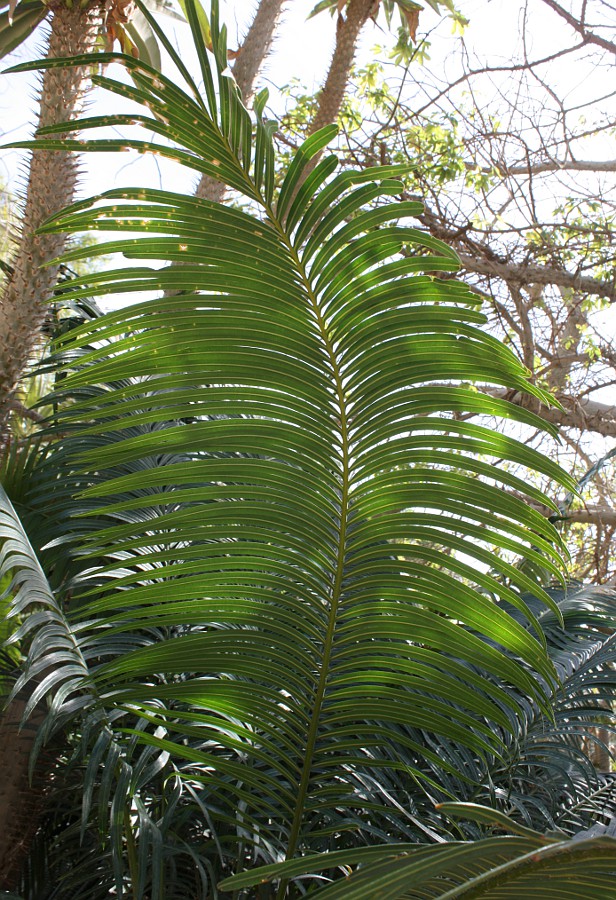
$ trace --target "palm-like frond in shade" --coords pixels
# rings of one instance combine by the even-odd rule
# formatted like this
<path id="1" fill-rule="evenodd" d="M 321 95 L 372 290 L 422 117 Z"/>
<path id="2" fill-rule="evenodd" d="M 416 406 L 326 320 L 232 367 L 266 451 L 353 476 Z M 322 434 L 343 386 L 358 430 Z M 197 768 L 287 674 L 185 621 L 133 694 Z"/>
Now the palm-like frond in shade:
<path id="1" fill-rule="evenodd" d="M 489 898 L 493 900 L 519 900 L 521 896 L 543 900 L 548 897 L 566 900 L 591 900 L 598 896 L 613 897 L 615 839 L 609 834 L 594 835 L 582 834 L 572 840 L 543 834 L 515 824 L 494 810 L 471 804 L 442 804 L 446 814 L 454 817 L 465 816 L 484 826 L 495 828 L 501 833 L 471 842 L 450 842 L 426 846 L 405 844 L 345 850 L 272 865 L 227 880 L 220 886 L 227 891 L 253 887 L 284 877 L 302 879 L 308 883 L 321 873 L 328 877 L 338 866 L 346 875 L 330 885 L 309 895 L 327 900 L 365 900 L 377 896 L 383 900 L 447 900 Z M 358 867 L 349 875 L 350 866 Z"/>
<path id="2" fill-rule="evenodd" d="M 517 735 L 505 738 L 509 751 L 490 768 L 490 791 L 479 795 L 483 801 L 499 804 L 537 829 L 560 828 L 572 834 L 588 826 L 596 819 L 605 821 L 613 814 L 616 785 L 609 777 L 610 762 L 608 745 L 615 728 L 614 703 L 616 692 L 616 594 L 610 586 L 581 585 L 569 584 L 566 589 L 550 589 L 550 594 L 558 606 L 560 616 L 542 606 L 535 598 L 527 597 L 527 602 L 534 608 L 547 640 L 549 652 L 558 672 L 559 683 L 552 696 L 551 715 L 546 717 L 536 704 L 529 704 Z M 604 772 L 597 772 L 592 756 L 605 756 Z"/>
<path id="3" fill-rule="evenodd" d="M 72 693 L 72 702 L 52 707 L 46 725 L 36 740 L 35 753 L 52 730 L 56 733 L 69 724 L 62 759 L 54 760 L 48 774 L 46 809 L 17 886 L 29 900 L 93 900 L 130 883 L 128 842 L 139 847 L 137 892 L 178 900 L 199 895 L 216 897 L 216 869 L 223 854 L 210 832 L 210 817 L 190 778 L 182 778 L 182 762 L 137 741 L 138 733 L 146 724 L 129 711 L 106 709 L 91 681 L 85 694 L 88 664 L 104 655 L 117 654 L 177 633 L 173 628 L 149 627 L 128 635 L 83 644 L 84 678 L 66 686 Z M 15 689 L 36 680 L 38 673 L 58 661 L 50 652 L 61 643 L 81 653 L 81 636 L 65 614 L 77 605 L 72 582 L 79 572 L 95 563 L 90 557 L 84 562 L 78 551 L 82 537 L 96 528 L 97 499 L 78 505 L 89 510 L 87 518 L 71 519 L 76 495 L 83 487 L 83 474 L 74 467 L 74 448 L 98 448 L 114 436 L 80 436 L 80 423 L 71 423 L 54 437 L 53 420 L 28 442 L 12 445 L 4 462 L 4 482 L 19 513 L 19 517 L 4 497 L 3 516 L 7 571 L 18 570 L 27 590 L 8 597 L 13 635 L 8 650 L 26 649 L 31 633 L 37 634 L 28 654 L 28 664 Z M 66 386 L 65 372 L 79 368 L 83 350 L 67 350 L 43 361 L 39 369 L 59 374 L 53 391 L 41 399 L 41 405 L 58 408 L 79 402 L 96 404 L 104 391 L 126 387 L 126 382 L 72 389 Z M 65 305 L 57 326 L 59 335 L 102 315 L 93 303 L 84 300 Z M 139 459 L 122 467 L 125 475 L 186 460 L 183 453 Z M 165 488 L 150 488 L 147 518 L 165 510 Z M 35 578 L 7 552 L 17 543 Z M 15 662 L 7 673 L 7 691 L 15 681 Z M 134 728 L 137 736 L 127 739 L 118 729 Z M 147 433 L 151 426 L 139 425 L 132 432 Z M 131 810 L 137 810 L 134 826 L 130 826 Z M 70 673 L 68 664 L 59 678 Z M 109 524 L 109 515 L 98 521 Z M 144 578 L 150 564 L 144 562 Z"/>
<path id="4" fill-rule="evenodd" d="M 538 416 L 476 390 L 483 384 L 507 386 L 549 401 L 510 352 L 486 332 L 477 300 L 460 282 L 433 276 L 457 269 L 455 254 L 410 223 L 421 207 L 397 200 L 403 170 L 393 167 L 335 174 L 336 159 L 327 155 L 303 181 L 304 169 L 332 136 L 331 129 L 314 135 L 300 148 L 279 191 L 275 190 L 271 127 L 262 117 L 264 97 L 252 123 L 226 70 L 225 33 L 212 9 L 213 64 L 203 44 L 195 10 L 188 6 L 205 91 L 202 96 L 172 47 L 166 46 L 185 81 L 185 89 L 141 62 L 121 57 L 136 86 L 99 76 L 99 84 L 146 107 L 147 113 L 96 117 L 65 125 L 67 129 L 141 125 L 161 137 L 81 140 L 79 150 L 151 149 L 226 182 L 241 198 L 237 209 L 151 188 L 112 190 L 70 208 L 44 226 L 47 231 L 123 233 L 90 253 L 120 252 L 141 264 L 78 277 L 66 286 L 65 299 L 154 291 L 158 299 L 137 302 L 69 332 L 59 344 L 79 356 L 79 366 L 67 372 L 63 388 L 83 396 L 57 416 L 58 454 L 79 476 L 74 535 L 83 567 L 75 576 L 65 626 L 79 633 L 78 649 L 87 671 L 74 672 L 70 654 L 58 659 L 53 678 L 53 713 L 62 721 L 85 706 L 84 688 L 90 684 L 110 732 L 92 758 L 102 760 L 132 718 L 141 744 L 186 760 L 183 776 L 197 786 L 226 859 L 270 861 L 373 836 L 391 840 L 407 834 L 408 820 L 379 777 L 383 771 L 429 786 L 425 760 L 454 773 L 457 765 L 437 750 L 450 741 L 477 760 L 506 750 L 503 735 L 516 731 L 528 698 L 546 710 L 556 674 L 535 616 L 520 594 L 536 587 L 511 561 L 520 553 L 560 575 L 559 539 L 554 527 L 515 494 L 549 502 L 524 479 L 524 469 L 572 484 L 554 464 L 522 443 L 466 417 L 484 415 L 542 427 Z M 35 652 L 44 654 L 48 626 L 42 621 Z M 108 778 L 130 779 L 107 758 Z M 547 592 L 539 590 L 539 601 L 556 609 Z M 54 150 L 58 142 L 41 138 L 36 145 Z"/>

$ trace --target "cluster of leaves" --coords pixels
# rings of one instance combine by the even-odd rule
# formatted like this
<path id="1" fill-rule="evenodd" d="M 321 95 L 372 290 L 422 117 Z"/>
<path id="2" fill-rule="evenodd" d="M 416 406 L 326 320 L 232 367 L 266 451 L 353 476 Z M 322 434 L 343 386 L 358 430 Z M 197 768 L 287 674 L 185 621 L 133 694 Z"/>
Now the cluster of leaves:
<path id="1" fill-rule="evenodd" d="M 63 424 L 62 446 L 45 458 L 33 451 L 26 465 L 8 467 L 9 476 L 25 469 L 26 478 L 5 481 L 31 537 L 35 540 L 46 574 L 25 580 L 26 592 L 13 598 L 14 613 L 24 622 L 12 641 L 23 644 L 34 627 L 38 632 L 38 656 L 31 656 L 30 678 L 49 665 L 51 649 L 75 641 L 87 649 L 78 688 L 87 695 L 72 695 L 69 725 L 77 699 L 84 716 L 79 727 L 85 736 L 72 741 L 72 752 L 55 771 L 57 794 L 35 842 L 22 882 L 24 897 L 46 899 L 49 882 L 62 885 L 60 896 L 102 898 L 119 885 L 167 897 L 208 895 L 233 861 L 222 848 L 233 836 L 205 799 L 209 767 L 203 760 L 204 740 L 202 717 L 179 712 L 183 704 L 159 705 L 150 718 L 158 726 L 148 738 L 148 717 L 136 720 L 131 708 L 113 709 L 88 672 L 102 659 L 183 636 L 185 627 L 163 619 L 164 607 L 148 623 L 143 619 L 136 634 L 109 635 L 107 628 L 88 638 L 79 625 L 81 601 L 71 592 L 83 577 L 83 560 L 57 548 L 81 544 L 80 521 L 69 521 L 76 491 L 84 488 L 83 473 L 74 470 L 73 458 L 88 449 L 99 454 L 117 435 L 85 436 L 78 422 L 72 436 L 70 419 Z M 611 784 L 598 774 L 581 748 L 580 739 L 605 719 L 604 702 L 612 699 L 616 688 L 613 663 L 614 598 L 609 590 L 581 588 L 549 593 L 558 606 L 550 610 L 534 597 L 523 598 L 539 621 L 560 680 L 549 702 L 551 716 L 521 693 L 517 698 L 525 710 L 514 729 L 497 727 L 502 742 L 500 754 L 479 757 L 455 740 L 436 740 L 424 728 L 407 731 L 422 753 L 415 757 L 415 779 L 406 771 L 373 770 L 360 795 L 368 805 L 376 789 L 396 800 L 389 816 L 390 839 L 479 840 L 483 830 L 467 826 L 451 829 L 435 805 L 454 797 L 487 804 L 537 828 L 560 829 L 561 838 L 609 817 Z M 343 838 L 338 833 L 331 849 L 340 852 L 340 873 L 353 861 L 366 866 L 366 877 L 386 879 L 401 865 L 393 885 L 416 883 L 416 850 L 409 847 L 386 850 L 375 872 L 367 866 L 375 852 L 342 854 Z M 90 515 L 81 522 L 86 534 L 111 522 L 151 520 L 176 508 L 163 486 L 151 486 L 146 508 L 109 514 L 94 496 L 79 507 Z M 115 474 L 142 486 L 150 470 L 198 463 L 202 455 L 168 454 L 126 462 Z M 97 410 L 102 389 L 81 385 L 76 394 L 64 385 L 64 373 L 51 399 L 70 411 L 77 400 L 83 409 Z M 479 843 L 469 853 L 480 874 L 498 845 Z M 288 872 L 312 884 L 320 862 L 295 864 Z M 429 852 L 431 879 L 441 863 L 449 868 L 456 843 L 436 861 L 436 848 Z M 70 651 L 65 672 L 57 670 L 40 692 L 70 672 L 74 678 L 77 659 Z M 229 885 L 238 888 L 276 875 L 258 870 Z M 137 390 L 139 379 L 104 385 L 104 392 Z M 27 616 L 29 604 L 39 607 L 47 605 L 46 624 Z M 1 530 L 18 541 L 19 519 L 8 517 Z M 516 870 L 520 847 L 512 845 L 502 850 Z M 49 730 L 57 730 L 63 722 L 61 708 L 49 719 Z M 81 310 L 82 327 L 97 312 L 88 305 Z M 147 424 L 131 428 L 134 437 L 149 435 Z M 486 673 L 478 666 L 473 687 L 477 689 Z M 171 557 L 167 545 L 158 544 L 157 555 Z M 89 553 L 87 576 L 91 584 L 94 559 Z M 136 501 L 144 492 L 137 486 L 128 493 Z M 338 855 L 323 867 L 334 874 Z M 70 597 L 70 603 L 59 609 L 56 597 Z M 546 845 L 546 840 L 537 833 L 534 850 Z M 85 768 L 86 809 L 81 809 Z M 527 628 L 526 616 L 509 610 Z M 29 552 L 23 544 L 21 570 Z M 143 552 L 142 577 L 149 564 Z M 47 591 L 46 583 L 55 584 L 54 596 Z M 89 732 L 94 746 L 82 744 Z M 9 559 L 6 568 L 16 568 L 15 559 Z M 168 739 L 176 733 L 180 746 Z"/>
<path id="2" fill-rule="evenodd" d="M 138 125 L 157 136 L 80 140 L 79 150 L 153 150 L 224 181 L 246 201 L 238 210 L 170 192 L 141 188 L 112 190 L 65 210 L 44 225 L 42 231 L 122 233 L 98 248 L 75 247 L 64 261 L 122 252 L 131 265 L 76 275 L 63 286 L 63 302 L 152 291 L 157 297 L 100 317 L 88 307 L 56 342 L 63 366 L 53 394 L 46 453 L 37 457 L 17 511 L 3 495 L 0 522 L 3 570 L 15 573 L 8 593 L 20 625 L 12 637 L 29 655 L 15 690 L 32 687 L 26 714 L 46 697 L 49 705 L 36 745 L 60 733 L 72 736 L 56 777 L 82 784 L 83 812 L 68 802 L 49 815 L 56 897 L 152 897 L 216 896 L 218 879 L 235 873 L 220 889 L 275 895 L 370 896 L 478 896 L 492 876 L 525 891 L 535 865 L 558 887 L 573 883 L 579 899 L 607 885 L 613 841 L 597 836 L 572 844 L 562 838 L 597 819 L 599 801 L 583 810 L 582 799 L 607 787 L 579 747 L 580 732 L 597 721 L 614 689 L 613 644 L 600 629 L 613 627 L 613 597 L 553 596 L 509 560 L 520 555 L 561 577 L 561 546 L 556 528 L 517 495 L 554 506 L 511 467 L 553 478 L 571 492 L 575 483 L 540 453 L 482 424 L 488 416 L 544 428 L 537 415 L 476 389 L 488 383 L 550 401 L 514 356 L 488 333 L 476 296 L 450 277 L 458 263 L 448 247 L 412 224 L 421 204 L 398 201 L 406 166 L 337 171 L 334 155 L 316 161 L 336 130 L 327 128 L 302 143 L 277 188 L 272 135 L 261 95 L 252 121 L 228 73 L 226 39 L 214 4 L 210 24 L 212 63 L 196 8 L 186 4 L 205 88 L 202 94 L 161 28 L 142 10 L 183 78 L 183 88 L 142 60 L 102 53 L 99 62 L 123 61 L 133 84 L 100 74 L 95 81 L 115 94 L 143 104 L 147 113 L 87 118 L 62 125 L 63 132 Z M 433 804 L 453 798 L 480 799 L 538 827 L 562 827 L 559 838 L 532 833 L 467 842 L 503 817 L 464 808 L 479 824 L 457 833 Z M 81 866 L 65 867 L 80 837 L 87 849 Z M 345 867 L 363 864 L 347 881 L 320 888 Z M 41 135 L 36 145 L 50 150 L 72 146 Z"/>
<path id="3" fill-rule="evenodd" d="M 417 35 L 421 12 L 430 9 L 441 16 L 445 10 L 453 24 L 454 30 L 462 33 L 469 21 L 456 6 L 453 0 L 426 0 L 420 4 L 412 0 L 378 0 L 374 5 L 374 19 L 382 10 L 387 26 L 391 31 L 396 12 L 398 13 L 400 24 L 397 30 L 397 41 L 391 52 L 392 59 L 398 64 L 402 63 L 408 65 L 412 59 L 421 61 L 427 58 L 428 43 L 425 39 L 418 41 Z M 321 0 L 314 8 L 311 14 L 313 16 L 323 11 L 341 14 L 349 4 L 350 0 Z"/>

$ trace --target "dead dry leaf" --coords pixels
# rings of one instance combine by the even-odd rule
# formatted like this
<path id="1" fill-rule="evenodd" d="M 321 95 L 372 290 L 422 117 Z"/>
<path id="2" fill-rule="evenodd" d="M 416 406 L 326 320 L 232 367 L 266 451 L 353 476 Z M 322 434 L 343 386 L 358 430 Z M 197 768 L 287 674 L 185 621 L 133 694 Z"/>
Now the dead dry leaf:
<path id="1" fill-rule="evenodd" d="M 419 22 L 420 9 L 413 9 L 409 10 L 405 9 L 403 13 L 407 22 L 410 37 L 413 42 L 416 42 L 416 35 Z"/>

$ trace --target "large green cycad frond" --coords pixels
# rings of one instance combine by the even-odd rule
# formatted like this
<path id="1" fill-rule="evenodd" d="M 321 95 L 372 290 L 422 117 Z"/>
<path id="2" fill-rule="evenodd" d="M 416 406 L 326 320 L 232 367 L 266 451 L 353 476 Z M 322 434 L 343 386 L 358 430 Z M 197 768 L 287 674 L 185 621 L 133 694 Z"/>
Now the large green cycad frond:
<path id="1" fill-rule="evenodd" d="M 140 62 L 125 60 L 137 88 L 100 77 L 99 83 L 147 106 L 152 116 L 129 117 L 171 140 L 154 148 L 186 165 L 221 178 L 243 196 L 246 206 L 234 209 L 163 191 L 140 188 L 110 191 L 54 217 L 45 230 L 122 232 L 126 237 L 105 247 L 135 259 L 181 261 L 182 265 L 128 267 L 80 277 L 67 287 L 66 297 L 155 291 L 160 298 L 141 302 L 70 332 L 63 346 L 81 354 L 79 368 L 66 377 L 67 390 L 105 384 L 97 399 L 77 400 L 57 426 L 72 434 L 60 444 L 80 468 L 85 515 L 96 514 L 96 528 L 80 532 L 80 551 L 86 558 L 73 615 L 88 638 L 96 688 L 110 706 L 123 704 L 180 736 L 190 735 L 193 746 L 144 737 L 194 763 L 194 776 L 214 814 L 260 859 L 276 859 L 306 848 L 321 849 L 364 826 L 387 838 L 405 830 L 377 775 L 384 767 L 412 780 L 425 777 L 421 757 L 441 758 L 416 735 L 455 742 L 475 756 L 499 751 L 498 726 L 512 729 L 525 693 L 541 704 L 555 676 L 539 631 L 526 628 L 494 602 L 506 600 L 534 622 L 519 593 L 534 586 L 511 562 L 519 552 L 559 574 L 558 536 L 551 524 L 515 495 L 542 496 L 524 483 L 524 468 L 569 483 L 553 464 L 523 444 L 472 419 L 483 414 L 541 427 L 538 417 L 476 391 L 474 384 L 502 385 L 547 399 L 512 355 L 486 332 L 476 299 L 462 284 L 433 275 L 455 271 L 456 259 L 447 247 L 407 223 L 419 206 L 386 199 L 400 194 L 399 169 L 332 175 L 332 160 L 323 161 L 303 183 L 304 167 L 332 135 L 315 134 L 299 151 L 277 196 L 274 190 L 271 129 L 259 116 L 254 129 L 227 74 L 223 32 L 211 17 L 217 67 L 212 67 L 192 12 L 206 98 L 188 80 L 187 93 Z M 79 143 L 80 150 L 154 146 L 134 138 Z M 135 634 L 169 627 L 159 640 L 134 649 Z M 91 126 L 128 123 L 122 116 L 91 120 Z M 175 458 L 169 465 L 139 466 L 137 461 Z M 87 571 L 87 558 L 109 560 Z"/>

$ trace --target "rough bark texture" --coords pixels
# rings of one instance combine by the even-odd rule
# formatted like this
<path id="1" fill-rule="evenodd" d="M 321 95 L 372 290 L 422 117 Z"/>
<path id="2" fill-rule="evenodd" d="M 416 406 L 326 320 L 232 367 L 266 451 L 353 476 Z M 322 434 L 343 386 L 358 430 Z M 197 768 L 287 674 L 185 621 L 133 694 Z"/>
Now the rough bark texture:
<path id="1" fill-rule="evenodd" d="M 616 406 L 595 401 L 585 398 L 577 398 L 561 393 L 557 393 L 557 398 L 564 409 L 540 407 L 540 416 L 547 421 L 566 428 L 572 428 L 582 431 L 590 431 L 608 437 L 616 437 Z M 501 388 L 484 388 L 485 392 L 497 397 L 509 400 L 515 404 L 524 407 L 537 409 L 537 404 L 534 399 L 516 392 L 512 392 Z"/>
<path id="2" fill-rule="evenodd" d="M 65 236 L 37 236 L 33 233 L 43 221 L 72 202 L 78 175 L 77 159 L 71 153 L 40 151 L 32 155 L 22 229 L 22 238 L 14 264 L 14 270 L 0 301 L 0 446 L 3 442 L 8 414 L 14 402 L 14 392 L 40 339 L 41 327 L 46 317 L 47 303 L 55 288 L 58 271 L 56 267 L 41 268 L 43 264 L 60 254 L 65 246 Z M 41 756 L 30 784 L 28 767 L 36 731 L 45 714 L 43 709 L 35 709 L 25 726 L 20 730 L 21 719 L 28 697 L 25 691 L 0 716 L 0 889 L 9 889 L 13 886 L 45 805 L 46 789 L 53 766 L 48 758 Z M 46 70 L 41 81 L 39 128 L 69 120 L 78 114 L 89 78 L 88 67 Z M 97 4 L 86 10 L 54 6 L 48 49 L 49 58 L 77 55 L 92 50 L 101 21 L 101 4 Z"/>
<path id="3" fill-rule="evenodd" d="M 338 116 L 347 86 L 361 31 L 366 22 L 378 10 L 379 0 L 349 0 L 345 17 L 339 16 L 337 26 L 335 49 L 325 83 L 320 93 L 317 112 L 310 128 L 310 133 L 335 122 Z"/>
<path id="4" fill-rule="evenodd" d="M 585 504 L 583 508 L 565 511 L 558 520 L 573 523 L 614 527 L 616 526 L 616 511 L 606 505 L 590 504 Z M 547 518 L 554 517 L 554 511 L 535 501 L 524 498 L 524 502 L 538 511 Z M 520 499 L 522 499 L 521 495 L 515 494 Z"/>
<path id="5" fill-rule="evenodd" d="M 31 717 L 20 731 L 20 723 L 28 698 L 27 691 L 16 698 L 0 720 L 0 890 L 14 890 L 21 865 L 36 831 L 40 817 L 45 807 L 48 774 L 51 768 L 48 760 L 40 758 L 31 785 L 28 775 L 30 755 L 37 729 L 43 721 L 45 713 L 43 709 L 35 709 Z"/>
<path id="6" fill-rule="evenodd" d="M 233 74 L 246 105 L 250 105 L 255 93 L 257 80 L 261 68 L 271 49 L 277 26 L 285 0 L 261 0 L 250 28 L 233 66 Z M 203 175 L 194 194 L 199 198 L 221 203 L 226 191 L 226 186 L 207 175 Z"/>
<path id="7" fill-rule="evenodd" d="M 48 301 L 55 287 L 58 271 L 54 266 L 44 268 L 40 267 L 61 253 L 66 242 L 63 235 L 37 236 L 33 233 L 44 220 L 72 202 L 78 175 L 77 159 L 73 153 L 38 151 L 32 154 L 22 228 L 22 237 L 14 263 L 14 270 L 0 301 L 0 435 L 5 429 L 9 401 L 30 360 L 40 338 L 41 327 L 45 319 Z M 39 128 L 74 118 L 81 109 L 83 95 L 89 79 L 89 70 L 85 67 L 46 70 L 43 76 L 40 94 Z M 54 10 L 47 54 L 49 58 L 77 55 L 92 49 L 101 20 L 100 3 L 86 10 L 59 6 Z"/>
<path id="8" fill-rule="evenodd" d="M 245 104 L 250 105 L 256 90 L 257 79 L 264 62 L 271 50 L 277 27 L 285 0 L 261 0 L 256 12 L 252 23 L 233 66 L 233 74 L 244 100 Z"/>

